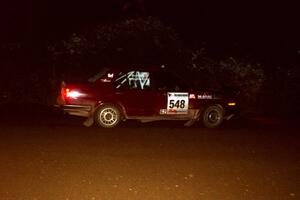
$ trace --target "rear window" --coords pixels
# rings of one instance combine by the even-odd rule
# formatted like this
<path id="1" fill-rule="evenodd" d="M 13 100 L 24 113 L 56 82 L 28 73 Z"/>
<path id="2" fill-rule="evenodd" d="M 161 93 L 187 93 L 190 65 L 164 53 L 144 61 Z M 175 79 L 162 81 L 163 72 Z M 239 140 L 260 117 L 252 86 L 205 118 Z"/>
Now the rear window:
<path id="1" fill-rule="evenodd" d="M 102 68 L 99 72 L 95 74 L 88 79 L 88 82 L 93 83 L 100 79 L 100 78 L 106 74 L 109 70 L 109 68 Z"/>

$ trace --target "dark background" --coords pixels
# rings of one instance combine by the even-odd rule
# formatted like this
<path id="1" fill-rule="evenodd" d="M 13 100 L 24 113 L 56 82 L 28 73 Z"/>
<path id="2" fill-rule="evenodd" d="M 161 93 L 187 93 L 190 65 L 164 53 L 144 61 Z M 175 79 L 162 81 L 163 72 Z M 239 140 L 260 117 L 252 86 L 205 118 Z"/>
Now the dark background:
<path id="1" fill-rule="evenodd" d="M 67 37 L 71 33 L 79 29 L 80 27 L 103 22 L 111 22 L 127 16 L 133 14 L 149 15 L 159 17 L 166 23 L 174 27 L 189 46 L 195 46 L 204 45 L 209 53 L 214 56 L 230 55 L 249 57 L 273 63 L 292 63 L 299 62 L 299 32 L 298 28 L 300 24 L 299 12 L 299 6 L 294 3 L 286 1 L 277 2 L 249 1 L 228 1 L 224 2 L 214 1 L 172 1 L 168 0 L 162 1 L 154 1 L 144 0 L 144 11 L 141 7 L 138 0 L 125 1 L 125 0 L 98 1 L 94 0 L 86 1 L 70 1 L 46 0 L 42 1 L 26 0 L 22 1 L 12 0 L 4 0 L 1 6 L 1 41 L 30 41 L 36 46 L 48 40 L 53 40 Z M 124 9 L 127 5 L 128 9 Z"/>
<path id="2" fill-rule="evenodd" d="M 233 57 L 237 67 L 242 66 L 247 63 L 254 67 L 259 66 L 263 70 L 265 79 L 261 91 L 252 97 L 258 102 L 252 102 L 253 107 L 265 110 L 269 113 L 284 113 L 289 116 L 292 112 L 294 117 L 300 110 L 298 103 L 300 98 L 300 72 L 299 68 L 300 60 L 300 41 L 299 37 L 300 17 L 299 7 L 295 2 L 289 1 L 274 2 L 260 1 L 200 1 L 192 0 L 188 1 L 128 0 L 86 1 L 80 0 L 76 1 L 66 0 L 62 1 L 56 0 L 46 0 L 42 1 L 32 0 L 3 0 L 0 6 L 0 43 L 1 47 L 0 58 L 1 67 L 0 96 L 8 101 L 15 101 L 54 104 L 53 100 L 57 94 L 58 88 L 61 78 L 57 72 L 61 68 L 65 71 L 71 71 L 63 64 L 55 69 L 47 51 L 48 44 L 53 44 L 68 40 L 73 33 L 77 33 L 89 27 L 94 27 L 99 24 L 113 24 L 129 18 L 146 18 L 152 16 L 161 21 L 167 26 L 173 27 L 183 45 L 182 49 L 195 50 L 204 49 L 206 55 L 204 62 L 210 69 L 210 65 L 217 65 L 223 60 Z M 52 96 L 51 103 L 46 99 Z M 248 82 L 255 80 L 249 77 Z M 250 91 L 252 87 L 244 89 Z"/>

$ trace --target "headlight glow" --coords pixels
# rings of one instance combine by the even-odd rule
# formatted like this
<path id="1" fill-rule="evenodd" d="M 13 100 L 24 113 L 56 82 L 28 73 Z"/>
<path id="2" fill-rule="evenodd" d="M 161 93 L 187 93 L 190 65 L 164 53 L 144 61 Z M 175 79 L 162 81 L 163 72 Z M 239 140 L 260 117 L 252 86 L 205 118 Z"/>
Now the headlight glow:
<path id="1" fill-rule="evenodd" d="M 231 106 L 235 106 L 237 104 L 234 102 L 230 102 L 226 105 Z"/>

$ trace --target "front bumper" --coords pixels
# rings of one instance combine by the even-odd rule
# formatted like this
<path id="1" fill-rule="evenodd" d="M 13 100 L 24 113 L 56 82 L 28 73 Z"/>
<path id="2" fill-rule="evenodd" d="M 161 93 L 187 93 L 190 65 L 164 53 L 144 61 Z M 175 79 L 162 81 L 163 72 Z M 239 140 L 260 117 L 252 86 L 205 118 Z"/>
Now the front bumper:
<path id="1" fill-rule="evenodd" d="M 225 114 L 224 118 L 225 120 L 229 120 L 233 118 L 235 116 L 239 114 L 240 109 L 238 105 L 234 106 L 229 106 L 225 107 Z"/>

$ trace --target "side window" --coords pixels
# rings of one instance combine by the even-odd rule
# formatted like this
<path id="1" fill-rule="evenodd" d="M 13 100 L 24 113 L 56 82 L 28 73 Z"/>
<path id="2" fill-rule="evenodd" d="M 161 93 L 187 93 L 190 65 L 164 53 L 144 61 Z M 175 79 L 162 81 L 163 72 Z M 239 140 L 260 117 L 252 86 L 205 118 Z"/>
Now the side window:
<path id="1" fill-rule="evenodd" d="M 149 72 L 139 71 L 129 71 L 131 72 L 123 73 L 121 72 L 115 80 L 115 88 L 118 89 L 124 88 L 127 89 L 137 89 L 142 90 L 149 89 L 151 85 L 150 77 L 150 73 Z"/>
<path id="2" fill-rule="evenodd" d="M 157 72 L 153 75 L 154 79 L 154 85 L 155 89 L 165 91 L 178 91 L 182 89 L 180 82 L 170 73 L 164 72 Z"/>

